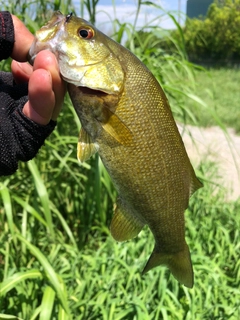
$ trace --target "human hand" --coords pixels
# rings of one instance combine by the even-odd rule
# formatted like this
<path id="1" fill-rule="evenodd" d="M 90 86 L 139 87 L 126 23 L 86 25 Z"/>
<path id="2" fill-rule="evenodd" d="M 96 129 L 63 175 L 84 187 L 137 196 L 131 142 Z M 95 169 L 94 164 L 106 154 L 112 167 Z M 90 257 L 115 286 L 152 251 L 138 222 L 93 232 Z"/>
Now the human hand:
<path id="1" fill-rule="evenodd" d="M 28 53 L 32 43 L 34 40 L 34 36 L 27 28 L 22 21 L 15 16 L 16 15 L 11 15 L 12 17 L 14 29 L 14 34 L 15 40 L 11 57 L 13 59 L 20 62 L 25 62 L 27 61 Z"/>
<path id="2" fill-rule="evenodd" d="M 29 99 L 23 108 L 23 113 L 29 118 L 35 122 L 42 125 L 48 124 L 51 119 L 56 120 L 61 108 L 66 91 L 66 87 L 60 75 L 58 65 L 55 57 L 50 51 L 42 51 L 36 56 L 33 67 L 26 62 L 29 50 L 34 38 L 34 37 L 22 22 L 16 16 L 12 15 L 15 33 L 15 41 L 11 57 L 14 59 L 12 63 L 12 73 L 16 83 L 28 82 L 28 95 Z"/>
<path id="3" fill-rule="evenodd" d="M 29 99 L 23 108 L 23 113 L 36 123 L 44 125 L 48 124 L 51 119 L 56 120 L 61 108 L 66 90 L 66 87 L 60 75 L 58 65 L 55 57 L 50 51 L 42 51 L 36 56 L 33 67 L 27 63 L 20 63 L 14 60 L 12 63 L 12 73 L 16 83 L 28 82 L 28 97 Z"/>
<path id="4" fill-rule="evenodd" d="M 27 161 L 35 157 L 39 149 L 44 143 L 45 140 L 55 128 L 56 122 L 50 120 L 56 120 L 61 107 L 66 89 L 65 85 L 60 76 L 58 65 L 55 57 L 50 51 L 42 51 L 36 56 L 33 67 L 27 63 L 29 49 L 34 39 L 33 36 L 19 19 L 12 15 L 15 34 L 15 40 L 11 56 L 13 59 L 11 67 L 13 72 L 0 72 L 0 100 L 1 104 L 0 113 L 1 124 L 0 129 L 0 176 L 13 174 L 18 169 L 18 161 Z"/>

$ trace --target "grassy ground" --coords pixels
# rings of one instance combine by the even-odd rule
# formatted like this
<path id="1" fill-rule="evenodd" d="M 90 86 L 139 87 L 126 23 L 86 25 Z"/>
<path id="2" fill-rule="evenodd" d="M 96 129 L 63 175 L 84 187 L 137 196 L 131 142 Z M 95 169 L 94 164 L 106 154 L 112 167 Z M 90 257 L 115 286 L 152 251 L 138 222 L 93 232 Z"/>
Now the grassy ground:
<path id="1" fill-rule="evenodd" d="M 60 199 L 55 198 L 51 191 L 38 190 L 41 180 L 35 181 L 35 188 L 30 199 L 22 190 L 8 192 L 10 187 L 0 187 L 5 210 L 1 210 L 0 221 L 1 231 L 0 238 L 0 254 L 1 262 L 0 277 L 2 281 L 0 285 L 0 319 L 17 319 L 15 317 L 7 318 L 6 314 L 11 314 L 25 320 L 61 320 L 65 319 L 88 320 L 148 320 L 165 319 L 180 320 L 185 319 L 207 320 L 211 319 L 226 320 L 238 320 L 240 316 L 239 287 L 240 283 L 239 242 L 240 218 L 239 214 L 240 203 L 224 203 L 224 191 L 214 195 L 214 186 L 206 182 L 205 187 L 194 196 L 186 213 L 186 239 L 190 248 L 195 276 L 195 284 L 193 289 L 188 289 L 177 282 L 164 267 L 159 267 L 142 277 L 140 273 L 152 250 L 154 241 L 147 228 L 136 239 L 120 244 L 115 242 L 100 223 L 99 214 L 94 208 L 88 213 L 93 219 L 92 226 L 87 233 L 84 246 L 80 249 L 78 245 L 82 243 L 81 218 L 69 229 L 72 217 L 81 217 L 81 213 L 74 209 L 74 195 L 68 197 L 68 204 L 72 209 L 67 217 L 66 209 L 58 212 Z M 200 169 L 203 175 L 210 174 L 215 175 L 214 166 L 203 165 Z M 48 215 L 43 211 L 47 204 L 54 222 L 51 230 Z M 33 163 L 28 166 L 31 173 L 37 176 L 37 169 Z M 64 194 L 67 185 L 58 184 L 58 192 Z M 21 198 L 17 197 L 17 192 L 22 194 Z"/>
<path id="2" fill-rule="evenodd" d="M 223 69 L 210 69 L 206 71 L 195 71 L 195 92 L 212 110 L 216 112 L 223 124 L 227 127 L 234 128 L 240 134 L 240 69 L 229 68 L 231 69 L 221 68 Z M 185 99 L 186 108 L 190 109 L 197 118 L 198 125 L 205 126 L 217 125 L 214 117 L 209 116 L 209 112 L 205 110 L 197 103 L 189 99 Z M 182 79 L 182 81 L 186 81 L 186 79 Z"/>

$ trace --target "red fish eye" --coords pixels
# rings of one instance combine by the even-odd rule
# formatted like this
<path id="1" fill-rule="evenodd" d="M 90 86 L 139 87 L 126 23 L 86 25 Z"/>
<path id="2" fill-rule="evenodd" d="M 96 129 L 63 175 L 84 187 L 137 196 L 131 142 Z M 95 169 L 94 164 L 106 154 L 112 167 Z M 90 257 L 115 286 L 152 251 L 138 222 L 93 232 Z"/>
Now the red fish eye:
<path id="1" fill-rule="evenodd" d="M 94 35 L 93 30 L 89 29 L 88 29 L 82 28 L 84 29 L 79 29 L 78 34 L 79 32 L 80 37 L 86 39 L 91 39 L 93 36 Z"/>

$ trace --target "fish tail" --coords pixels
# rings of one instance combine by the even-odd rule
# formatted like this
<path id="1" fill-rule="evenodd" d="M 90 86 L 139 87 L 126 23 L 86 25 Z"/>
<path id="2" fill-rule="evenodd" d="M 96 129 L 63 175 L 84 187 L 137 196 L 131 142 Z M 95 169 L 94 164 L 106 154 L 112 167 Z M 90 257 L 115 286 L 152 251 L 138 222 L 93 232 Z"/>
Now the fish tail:
<path id="1" fill-rule="evenodd" d="M 190 254 L 189 249 L 186 243 L 185 244 L 184 250 L 174 254 L 160 253 L 155 250 L 154 250 L 149 259 L 142 273 L 144 274 L 154 267 L 161 265 L 166 265 L 169 269 L 173 275 L 179 282 L 188 287 L 191 288 L 193 287 L 194 278 Z"/>

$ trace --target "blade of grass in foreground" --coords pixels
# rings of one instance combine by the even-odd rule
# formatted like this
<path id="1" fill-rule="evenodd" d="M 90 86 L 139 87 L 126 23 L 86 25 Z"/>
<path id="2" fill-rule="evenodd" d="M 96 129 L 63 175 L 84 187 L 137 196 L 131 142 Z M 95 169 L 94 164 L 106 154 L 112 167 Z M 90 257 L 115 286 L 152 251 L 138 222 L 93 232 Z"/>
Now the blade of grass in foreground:
<path id="1" fill-rule="evenodd" d="M 60 221 L 62 225 L 62 226 L 69 237 L 69 238 L 71 241 L 74 247 L 77 248 L 77 244 L 74 238 L 74 236 L 66 220 L 63 216 L 55 206 L 52 202 L 50 204 L 52 211 L 56 214 Z"/>
<path id="2" fill-rule="evenodd" d="M 43 227 L 47 227 L 47 223 L 37 211 L 37 210 L 30 205 L 26 200 L 24 200 L 17 196 L 13 196 L 13 198 L 16 202 L 22 206 L 23 210 L 25 210 L 29 213 L 42 224 L 45 226 Z"/>
<path id="3" fill-rule="evenodd" d="M 47 286 L 44 291 L 43 298 L 42 297 L 41 312 L 39 318 L 39 320 L 51 320 L 52 312 L 54 304 L 55 296 L 55 291 L 49 286 Z"/>
<path id="4" fill-rule="evenodd" d="M 38 317 L 41 311 L 41 305 L 35 309 L 32 316 L 31 316 L 30 320 L 34 320 L 38 319 Z"/>
<path id="5" fill-rule="evenodd" d="M 11 199 L 10 194 L 8 188 L 4 185 L 2 184 L 1 188 L 0 186 L 0 190 L 2 197 L 3 203 L 6 215 L 7 220 L 8 222 L 8 226 L 10 230 L 14 243 L 16 244 L 15 234 L 14 229 L 13 216 Z"/>
<path id="6" fill-rule="evenodd" d="M 58 320 L 71 320 L 71 317 L 69 316 L 61 305 L 59 305 Z M 66 284 L 62 282 L 61 285 L 62 288 L 65 292 L 66 290 L 65 285 Z"/>
<path id="7" fill-rule="evenodd" d="M 24 319 L 11 315 L 4 314 L 0 314 L 0 320 L 24 320 Z"/>
<path id="8" fill-rule="evenodd" d="M 12 289 L 16 287 L 19 283 L 28 279 L 40 278 L 42 277 L 42 273 L 39 270 L 34 269 L 24 272 L 15 273 L 15 274 L 4 281 L 5 282 L 0 283 L 0 296 L 2 296 L 6 294 Z"/>
<path id="9" fill-rule="evenodd" d="M 47 259 L 38 248 L 33 245 L 26 240 L 26 239 L 19 235 L 17 235 L 17 238 L 21 241 L 25 243 L 27 247 L 40 263 L 42 266 L 48 279 L 52 286 L 54 288 L 61 303 L 66 312 L 69 313 L 67 302 L 67 298 L 66 293 L 64 289 L 61 284 L 63 282 L 61 278 L 54 270 Z"/>
<path id="10" fill-rule="evenodd" d="M 48 193 L 44 183 L 41 177 L 38 169 L 36 164 L 34 160 L 30 160 L 27 164 L 30 171 L 32 175 L 37 192 L 43 208 L 43 210 L 50 234 L 54 239 L 55 235 L 53 225 L 51 212 L 49 206 L 49 202 Z"/>

